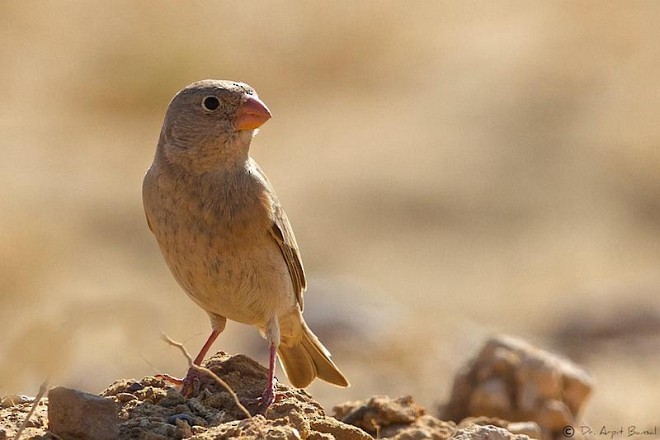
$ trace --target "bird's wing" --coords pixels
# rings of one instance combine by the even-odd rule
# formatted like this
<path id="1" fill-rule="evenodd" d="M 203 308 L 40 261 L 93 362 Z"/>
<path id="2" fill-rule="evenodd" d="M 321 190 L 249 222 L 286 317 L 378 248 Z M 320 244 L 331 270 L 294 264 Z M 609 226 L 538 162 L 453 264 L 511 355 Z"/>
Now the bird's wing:
<path id="1" fill-rule="evenodd" d="M 278 244 L 288 267 L 293 283 L 295 294 L 301 309 L 303 309 L 303 293 L 307 286 L 304 270 L 302 263 L 300 252 L 287 216 L 279 203 L 274 206 L 273 221 L 271 229 L 271 233 Z"/>
<path id="2" fill-rule="evenodd" d="M 292 281 L 295 295 L 302 311 L 303 308 L 303 293 L 307 286 L 307 283 L 300 253 L 294 234 L 287 216 L 278 199 L 272 187 L 263 172 L 253 160 L 254 170 L 259 176 L 265 184 L 270 199 L 271 209 L 271 227 L 270 232 L 280 249 L 288 268 Z"/>

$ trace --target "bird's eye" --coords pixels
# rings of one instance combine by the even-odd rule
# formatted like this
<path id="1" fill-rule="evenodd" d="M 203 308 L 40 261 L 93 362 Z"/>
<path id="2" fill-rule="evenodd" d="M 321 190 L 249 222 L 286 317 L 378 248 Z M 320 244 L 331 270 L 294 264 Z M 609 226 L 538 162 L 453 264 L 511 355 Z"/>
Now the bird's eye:
<path id="1" fill-rule="evenodd" d="M 206 110 L 208 111 L 212 111 L 216 110 L 219 106 L 220 102 L 218 98 L 214 96 L 207 96 L 209 97 L 205 97 L 202 103 L 202 107 Z"/>

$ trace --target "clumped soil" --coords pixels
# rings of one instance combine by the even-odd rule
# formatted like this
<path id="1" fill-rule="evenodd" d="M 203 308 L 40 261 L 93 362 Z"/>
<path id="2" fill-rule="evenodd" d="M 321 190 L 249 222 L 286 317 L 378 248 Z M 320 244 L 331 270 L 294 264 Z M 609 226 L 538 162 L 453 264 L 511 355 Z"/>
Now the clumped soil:
<path id="1" fill-rule="evenodd" d="M 442 421 L 430 415 L 409 397 L 395 399 L 384 396 L 376 396 L 364 401 L 350 402 L 335 406 L 332 417 L 305 391 L 278 384 L 276 401 L 263 413 L 259 413 L 259 398 L 265 386 L 267 375 L 266 369 L 246 356 L 240 355 L 231 356 L 221 352 L 208 360 L 205 365 L 229 385 L 251 414 L 249 419 L 237 405 L 227 390 L 209 376 L 201 376 L 192 398 L 184 399 L 178 391 L 163 380 L 151 376 L 138 380 L 118 380 L 102 392 L 101 396 L 115 403 L 118 417 L 113 425 L 118 423 L 118 439 L 164 440 L 189 438 L 199 440 L 242 438 L 247 439 L 359 439 L 386 438 L 401 439 L 496 438 L 527 439 L 525 435 L 509 433 L 506 422 L 494 420 L 466 421 L 459 424 Z M 22 438 L 49 440 L 72 438 L 97 438 L 103 434 L 111 438 L 117 430 L 117 426 L 92 426 L 95 435 L 80 431 L 82 424 L 105 418 L 84 410 L 80 420 L 54 413 L 56 392 L 51 394 L 52 411 L 48 411 L 48 397 L 40 402 Z M 14 401 L 5 401 L 0 409 L 0 440 L 13 438 L 32 405 L 29 399 L 20 399 L 16 396 Z M 68 399 L 79 399 L 83 408 L 87 405 L 85 399 L 95 400 L 99 397 L 69 389 Z M 48 417 L 64 419 L 71 426 L 58 426 L 59 433 L 50 431 Z M 62 390 L 56 395 L 67 394 Z"/>

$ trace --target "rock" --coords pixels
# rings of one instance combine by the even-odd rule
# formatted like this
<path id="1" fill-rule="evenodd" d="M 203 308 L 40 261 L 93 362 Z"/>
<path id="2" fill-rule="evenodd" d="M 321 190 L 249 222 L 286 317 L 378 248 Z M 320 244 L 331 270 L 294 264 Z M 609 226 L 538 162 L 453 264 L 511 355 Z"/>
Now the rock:
<path id="1" fill-rule="evenodd" d="M 513 422 L 507 424 L 506 429 L 512 433 L 517 434 L 522 434 L 526 435 L 531 438 L 541 438 L 541 430 L 539 425 L 535 422 Z"/>
<path id="2" fill-rule="evenodd" d="M 569 409 L 562 401 L 552 399 L 554 400 L 546 400 L 538 410 L 536 418 L 538 421 L 539 425 L 554 432 L 559 432 L 564 426 L 575 424 L 575 420 Z"/>
<path id="3" fill-rule="evenodd" d="M 541 438 L 549 440 L 561 436 L 561 430 L 564 426 L 577 424 L 581 412 L 593 386 L 593 380 L 587 372 L 572 362 L 551 353 L 538 349 L 523 341 L 511 337 L 499 336 L 488 340 L 477 356 L 459 371 L 455 379 L 450 400 L 440 417 L 450 420 L 458 421 L 471 416 L 484 416 L 500 418 L 515 422 L 535 422 L 541 427 Z"/>
<path id="4" fill-rule="evenodd" d="M 13 394 L 4 396 L 0 400 L 0 408 L 7 408 L 11 407 L 15 405 L 26 403 L 32 403 L 34 400 L 34 398 L 29 396 L 17 394 Z"/>
<path id="5" fill-rule="evenodd" d="M 318 438 L 331 438 L 353 440 L 371 440 L 372 437 L 359 428 L 343 423 L 335 423 L 333 419 L 329 418 L 326 420 L 315 420 L 311 422 L 310 426 L 313 430 L 323 434 L 326 437 L 315 437 Z M 314 434 L 311 434 L 309 438 L 314 438 Z"/>
<path id="6" fill-rule="evenodd" d="M 404 397 L 396 399 L 384 396 L 377 396 L 365 401 L 348 402 L 334 408 L 334 415 L 342 421 L 353 424 L 363 429 L 363 437 L 352 437 L 334 436 L 338 438 L 371 438 L 401 440 L 419 440 L 426 439 L 445 440 L 456 438 L 462 439 L 497 440 L 529 440 L 528 433 L 539 435 L 541 430 L 536 423 L 520 423 L 516 424 L 500 419 L 482 417 L 465 419 L 458 424 L 441 420 L 426 413 L 425 409 L 415 403 L 411 397 Z"/>
<path id="7" fill-rule="evenodd" d="M 490 425 L 469 425 L 458 429 L 450 438 L 453 440 L 529 440 L 528 436 L 521 434 L 514 434 L 503 428 Z"/>
<path id="8" fill-rule="evenodd" d="M 510 413 L 512 407 L 512 403 L 510 397 L 507 393 L 507 385 L 503 379 L 495 376 L 480 383 L 474 390 L 469 403 L 471 414 L 478 414 L 481 408 L 487 407 L 492 409 L 491 416 L 501 416 Z"/>
<path id="9" fill-rule="evenodd" d="M 334 416 L 340 420 L 359 427 L 370 433 L 375 434 L 382 428 L 392 425 L 408 425 L 413 423 L 426 412 L 419 406 L 415 404 L 410 396 L 395 399 L 385 396 L 375 396 L 365 402 L 360 401 L 354 402 L 349 402 L 334 408 Z"/>
<path id="10" fill-rule="evenodd" d="M 456 424 L 449 422 L 444 422 L 432 416 L 426 414 L 425 409 L 416 404 L 410 396 L 395 399 L 385 396 L 376 396 L 366 401 L 347 402 L 334 408 L 334 416 L 344 422 L 357 426 L 376 438 L 389 438 L 402 440 L 427 439 L 448 439 L 456 428 Z"/>
<path id="11" fill-rule="evenodd" d="M 511 422 L 501 419 L 481 416 L 483 417 L 470 417 L 463 420 L 458 424 L 458 428 L 462 429 L 471 425 L 479 425 L 484 426 L 488 425 L 506 429 L 513 434 L 522 434 L 534 439 L 541 438 L 541 429 L 536 422 Z"/>
<path id="12" fill-rule="evenodd" d="M 113 400 L 80 391 L 62 387 L 50 389 L 48 411 L 49 429 L 52 433 L 64 439 L 115 440 L 119 439 L 119 430 L 116 404 Z"/>

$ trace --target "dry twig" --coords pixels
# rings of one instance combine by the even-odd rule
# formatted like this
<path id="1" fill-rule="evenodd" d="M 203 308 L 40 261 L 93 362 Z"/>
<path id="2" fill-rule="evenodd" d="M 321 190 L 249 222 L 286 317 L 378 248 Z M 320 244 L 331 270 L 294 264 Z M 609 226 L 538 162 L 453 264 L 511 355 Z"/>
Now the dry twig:
<path id="1" fill-rule="evenodd" d="M 191 356 L 182 343 L 175 341 L 163 332 L 162 334 L 162 339 L 169 344 L 179 349 L 184 355 L 188 361 L 189 366 L 197 370 L 209 375 L 227 391 L 232 397 L 235 403 L 246 416 L 249 420 L 252 417 L 248 410 L 243 405 L 240 401 L 237 395 L 228 384 L 208 368 L 194 364 Z"/>
<path id="2" fill-rule="evenodd" d="M 29 412 L 15 436 L 13 440 L 19 440 L 23 432 L 27 427 L 29 421 L 32 416 L 36 410 L 39 403 L 46 393 L 48 385 L 48 381 L 46 379 L 41 385 L 38 393 Z"/>

